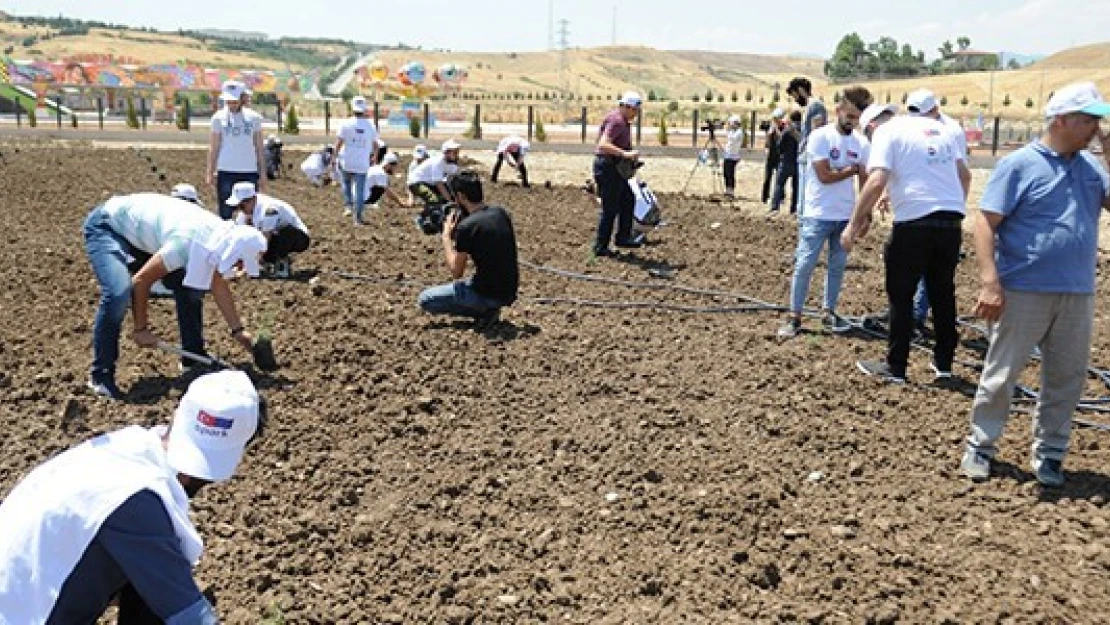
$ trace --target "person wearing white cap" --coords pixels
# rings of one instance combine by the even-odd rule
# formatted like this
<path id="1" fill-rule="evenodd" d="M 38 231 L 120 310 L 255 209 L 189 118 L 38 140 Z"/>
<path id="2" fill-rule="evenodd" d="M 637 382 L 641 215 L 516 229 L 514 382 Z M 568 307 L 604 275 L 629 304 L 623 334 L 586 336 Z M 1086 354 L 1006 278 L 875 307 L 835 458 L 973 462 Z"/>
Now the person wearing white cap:
<path id="1" fill-rule="evenodd" d="M 387 197 L 399 206 L 412 207 L 412 202 L 401 199 L 390 187 L 390 181 L 399 166 L 399 156 L 395 153 L 387 153 L 382 159 L 379 165 L 372 166 L 367 172 L 367 189 L 364 204 L 376 207 L 383 197 Z"/>
<path id="2" fill-rule="evenodd" d="M 1041 354 L 1041 387 L 1032 422 L 1033 439 L 1031 463 L 1036 479 L 1045 486 L 1059 486 L 1064 482 L 1063 463 L 1069 447 L 1073 413 L 1085 389 L 1093 325 L 1100 217 L 1104 209 L 1110 209 L 1110 176 L 1087 148 L 1097 137 L 1105 159 L 1110 157 L 1110 136 L 1100 131 L 1100 120 L 1110 115 L 1110 107 L 1092 83 L 1077 83 L 1057 90 L 1044 108 L 1049 127 L 1041 138 L 1003 158 L 992 172 L 982 196 L 973 234 L 981 284 L 975 313 L 989 323 L 990 344 L 971 411 L 971 429 L 961 467 L 966 476 L 978 480 L 988 478 L 998 442 L 1009 417 L 1013 390 L 1036 346 Z"/>
<path id="3" fill-rule="evenodd" d="M 248 182 L 236 184 L 227 203 L 236 209 L 235 222 L 241 225 L 253 226 L 265 236 L 267 241 L 266 251 L 261 256 L 264 270 L 270 275 L 277 278 L 289 278 L 292 274 L 292 265 L 291 254 L 303 252 L 309 248 L 310 240 L 309 230 L 292 206 L 286 202 L 271 196 L 256 192 L 254 185 Z"/>
<path id="4" fill-rule="evenodd" d="M 966 200 L 972 178 L 965 159 L 952 133 L 938 121 L 927 117 L 895 116 L 896 106 L 873 104 L 862 113 L 860 124 L 871 141 L 867 181 L 861 192 L 851 219 L 840 240 L 847 252 L 869 229 L 874 208 L 885 191 L 889 195 L 894 224 L 883 255 L 886 273 L 885 284 L 890 310 L 890 327 L 886 360 L 859 360 L 856 366 L 864 373 L 890 383 L 904 383 L 913 333 L 913 296 L 918 282 L 924 277 L 933 311 L 935 339 L 932 367 L 938 381 L 951 380 L 954 354 L 958 341 L 954 277 L 959 259 Z"/>
<path id="5" fill-rule="evenodd" d="M 619 99 L 617 108 L 609 112 L 600 126 L 593 167 L 593 174 L 598 194 L 601 199 L 601 207 L 593 250 L 594 256 L 612 256 L 613 252 L 609 246 L 613 236 L 614 222 L 616 222 L 616 243 L 618 247 L 634 248 L 642 246 L 642 239 L 636 237 L 633 230 L 635 199 L 627 181 L 633 177 L 639 161 L 640 152 L 632 149 L 630 124 L 640 113 L 642 98 L 638 92 L 628 91 Z"/>
<path id="6" fill-rule="evenodd" d="M 321 150 L 311 153 L 301 164 L 301 170 L 307 176 L 314 186 L 319 187 L 331 182 L 330 174 L 334 158 L 334 146 L 330 144 L 326 144 Z"/>
<path id="7" fill-rule="evenodd" d="M 790 316 L 777 333 L 780 338 L 795 337 L 802 325 L 802 315 L 813 273 L 819 261 L 822 248 L 827 246 L 827 256 L 823 307 L 823 326 L 834 333 L 847 332 L 850 328 L 846 320 L 837 314 L 837 306 L 849 254 L 841 247 L 840 238 L 854 209 L 856 181 L 865 182 L 869 148 L 866 139 L 855 130 L 861 114 L 872 102 L 872 94 L 864 87 L 854 86 L 845 89 L 836 109 L 836 123 L 823 126 L 811 134 L 806 148 L 809 152 L 806 162 L 810 170 L 805 178 L 809 187 L 799 220 L 798 239 L 791 285 Z"/>
<path id="8" fill-rule="evenodd" d="M 206 184 L 215 185 L 219 205 L 218 210 L 221 218 L 229 220 L 233 211 L 224 201 L 229 195 L 232 187 L 236 182 L 247 181 L 252 182 L 262 188 L 261 174 L 265 171 L 266 162 L 262 133 L 262 116 L 242 103 L 247 89 L 238 81 L 227 81 L 219 96 L 225 106 L 214 114 L 211 121 L 211 131 L 206 173 Z"/>
<path id="9" fill-rule="evenodd" d="M 203 542 L 189 514 L 190 502 L 205 485 L 232 479 L 249 443 L 262 431 L 266 416 L 265 406 L 245 372 L 225 371 L 196 378 L 183 396 L 170 423 L 149 429 L 135 425 L 101 435 L 51 458 L 26 475 L 0 503 L 0 624 L 96 623 L 113 601 L 119 608 L 119 623 L 181 623 L 215 625 L 220 621 L 211 603 L 195 582 L 192 570 L 203 553 Z"/>
<path id="10" fill-rule="evenodd" d="M 429 158 L 429 153 L 427 147 L 421 143 L 414 146 L 412 156 L 407 169 L 407 179 L 411 179 L 413 172 L 425 161 Z M 406 183 L 406 190 L 408 203 L 411 207 L 415 202 L 415 197 Z"/>
<path id="11" fill-rule="evenodd" d="M 517 170 L 521 179 L 521 187 L 529 188 L 527 169 L 524 162 L 525 156 L 530 149 L 530 142 L 517 135 L 510 135 L 501 139 L 495 151 L 496 155 L 496 160 L 491 173 L 490 183 L 496 183 L 502 164 L 506 162 L 513 168 Z"/>
<path id="12" fill-rule="evenodd" d="M 259 258 L 266 248 L 266 238 L 255 229 L 227 222 L 180 199 L 153 193 L 113 196 L 88 214 L 83 227 L 86 252 L 101 292 L 93 329 L 93 357 L 89 385 L 94 394 L 119 400 L 124 396 L 116 384 L 115 373 L 123 321 L 130 308 L 133 314 L 133 340 L 142 347 L 155 347 L 160 341 L 149 323 L 148 311 L 151 285 L 161 278 L 174 291 L 179 331 L 183 349 L 196 354 L 204 355 L 203 320 L 203 292 L 210 291 L 234 338 L 246 349 L 251 350 L 253 340 L 241 323 L 230 288 L 224 278 L 240 265 L 251 275 L 259 275 Z M 182 366 L 191 366 L 193 362 L 182 359 Z M 129 259 L 147 259 L 132 264 Z"/>
<path id="13" fill-rule="evenodd" d="M 725 189 L 724 193 L 726 198 L 731 199 L 735 196 L 736 179 L 735 174 L 747 132 L 742 126 L 742 120 L 738 115 L 733 115 L 728 118 L 727 123 L 726 141 L 723 152 L 723 174 Z"/>
<path id="14" fill-rule="evenodd" d="M 785 129 L 785 112 L 780 108 L 776 108 L 772 114 L 772 119 L 768 122 L 765 137 L 765 147 L 767 151 L 764 176 L 761 194 L 761 204 L 767 204 L 771 197 L 771 192 L 774 175 L 778 168 L 780 159 L 779 140 Z"/>
<path id="15" fill-rule="evenodd" d="M 174 186 L 170 194 L 173 197 L 184 200 L 197 205 L 203 207 L 196 190 L 193 185 L 185 183 L 181 183 Z"/>
<path id="16" fill-rule="evenodd" d="M 445 203 L 451 196 L 447 185 L 447 179 L 458 172 L 458 162 L 461 148 L 461 144 L 452 138 L 442 144 L 440 153 L 430 157 L 409 173 L 407 181 L 407 187 L 412 195 L 430 204 Z"/>
<path id="17" fill-rule="evenodd" d="M 366 174 L 370 166 L 376 163 L 378 131 L 372 120 L 365 117 L 369 106 L 365 97 L 357 96 L 351 100 L 352 117 L 339 128 L 335 146 L 344 196 L 345 216 L 353 215 L 354 225 L 362 225 L 363 199 L 366 193 Z"/>

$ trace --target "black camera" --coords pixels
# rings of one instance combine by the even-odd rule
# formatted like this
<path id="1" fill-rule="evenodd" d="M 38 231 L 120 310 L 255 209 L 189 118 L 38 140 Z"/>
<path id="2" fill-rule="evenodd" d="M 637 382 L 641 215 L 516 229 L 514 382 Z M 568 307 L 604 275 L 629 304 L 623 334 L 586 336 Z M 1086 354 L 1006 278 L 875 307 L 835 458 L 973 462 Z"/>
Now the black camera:
<path id="1" fill-rule="evenodd" d="M 713 132 L 720 129 L 724 128 L 724 122 L 719 119 L 707 119 L 701 127 L 701 130 L 707 132 Z"/>
<path id="2" fill-rule="evenodd" d="M 460 210 L 458 205 L 450 202 L 445 203 L 442 202 L 438 203 L 427 203 L 416 220 L 417 225 L 425 235 L 442 234 L 447 217 L 454 211 Z"/>

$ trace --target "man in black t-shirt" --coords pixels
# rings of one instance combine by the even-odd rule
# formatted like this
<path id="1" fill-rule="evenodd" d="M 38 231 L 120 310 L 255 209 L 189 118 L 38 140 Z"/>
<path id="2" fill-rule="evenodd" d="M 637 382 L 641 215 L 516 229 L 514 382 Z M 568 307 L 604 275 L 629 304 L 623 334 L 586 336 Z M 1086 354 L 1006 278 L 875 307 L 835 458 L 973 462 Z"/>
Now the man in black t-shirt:
<path id="1" fill-rule="evenodd" d="M 516 240 L 510 215 L 504 208 L 485 205 L 481 181 L 474 172 L 464 171 L 453 177 L 449 183 L 459 207 L 450 213 L 445 222 L 442 239 L 446 263 L 454 282 L 426 289 L 419 297 L 419 305 L 424 311 L 434 314 L 448 314 L 471 317 L 484 324 L 497 321 L 501 307 L 510 305 L 516 300 L 519 281 Z M 469 258 L 473 258 L 476 270 L 471 279 L 462 279 Z"/>

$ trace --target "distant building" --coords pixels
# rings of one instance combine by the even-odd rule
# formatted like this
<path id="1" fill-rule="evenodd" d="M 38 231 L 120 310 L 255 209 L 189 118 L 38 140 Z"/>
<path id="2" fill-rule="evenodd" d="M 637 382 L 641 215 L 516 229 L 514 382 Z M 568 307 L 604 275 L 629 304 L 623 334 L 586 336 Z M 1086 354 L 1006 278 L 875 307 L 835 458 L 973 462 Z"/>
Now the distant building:
<path id="1" fill-rule="evenodd" d="M 977 50 L 967 49 L 955 51 L 945 58 L 944 63 L 946 67 L 956 71 L 972 71 L 994 69 L 999 69 L 998 56 L 996 53 Z"/>

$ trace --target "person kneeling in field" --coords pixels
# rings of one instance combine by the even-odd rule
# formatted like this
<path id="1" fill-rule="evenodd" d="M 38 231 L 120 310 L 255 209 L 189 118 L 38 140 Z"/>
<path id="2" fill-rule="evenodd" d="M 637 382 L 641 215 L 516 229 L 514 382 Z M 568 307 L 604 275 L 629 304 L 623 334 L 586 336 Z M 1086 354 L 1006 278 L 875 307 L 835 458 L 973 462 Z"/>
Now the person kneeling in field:
<path id="1" fill-rule="evenodd" d="M 264 264 L 263 269 L 267 274 L 277 278 L 289 278 L 292 274 L 292 263 L 291 254 L 306 251 L 310 244 L 310 236 L 307 227 L 293 208 L 288 203 L 268 195 L 257 193 L 253 184 L 248 182 L 236 184 L 226 204 L 236 208 L 236 224 L 252 226 L 260 231 L 267 239 L 267 248 L 261 259 Z"/>
<path id="2" fill-rule="evenodd" d="M 449 214 L 443 228 L 442 239 L 446 263 L 454 282 L 430 288 L 419 294 L 419 305 L 424 311 L 434 314 L 448 314 L 471 317 L 484 325 L 497 321 L 501 308 L 510 305 L 516 300 L 519 283 L 516 239 L 511 217 L 504 208 L 485 204 L 481 181 L 475 172 L 465 171 L 453 177 L 450 184 L 459 206 Z M 473 258 L 476 269 L 473 278 L 462 280 L 469 258 Z"/>
<path id="3" fill-rule="evenodd" d="M 254 340 L 241 323 L 231 291 L 223 277 L 242 265 L 250 275 L 258 276 L 259 257 L 266 249 L 266 238 L 255 229 L 230 223 L 181 199 L 153 193 L 114 196 L 90 212 L 83 225 L 86 252 L 101 292 L 93 330 L 94 356 L 89 385 L 95 394 L 112 399 L 122 399 L 122 393 L 116 384 L 115 373 L 122 323 L 130 306 L 134 316 L 134 341 L 142 347 L 155 347 L 161 341 L 149 325 L 148 312 L 151 285 L 161 278 L 174 293 L 182 348 L 195 354 L 204 355 L 203 320 L 203 292 L 211 290 L 217 306 L 231 329 L 232 336 L 249 352 Z M 182 366 L 187 367 L 194 363 L 183 359 Z"/>
<path id="4" fill-rule="evenodd" d="M 396 171 L 400 159 L 395 152 L 384 155 L 380 165 L 371 166 L 367 173 L 367 189 L 364 204 L 376 207 L 382 198 L 386 196 L 399 206 L 412 207 L 412 201 L 404 200 L 389 188 L 389 181 Z"/>
<path id="5" fill-rule="evenodd" d="M 213 606 L 193 580 L 192 569 L 202 555 L 203 543 L 189 515 L 189 501 L 206 485 L 231 479 L 250 441 L 263 429 L 266 408 L 245 372 L 226 371 L 198 377 L 189 387 L 176 410 L 171 424 L 148 429 L 137 425 L 104 434 L 56 456 L 30 472 L 0 503 L 0 622 L 13 624 L 96 623 L 113 601 L 119 606 L 119 624 L 138 625 L 169 623 L 215 625 L 219 622 Z"/>
<path id="6" fill-rule="evenodd" d="M 329 184 L 331 181 L 331 173 L 333 169 L 334 155 L 334 146 L 327 144 L 324 148 L 309 155 L 301 164 L 301 170 L 309 179 L 314 186 L 319 187 Z"/>

